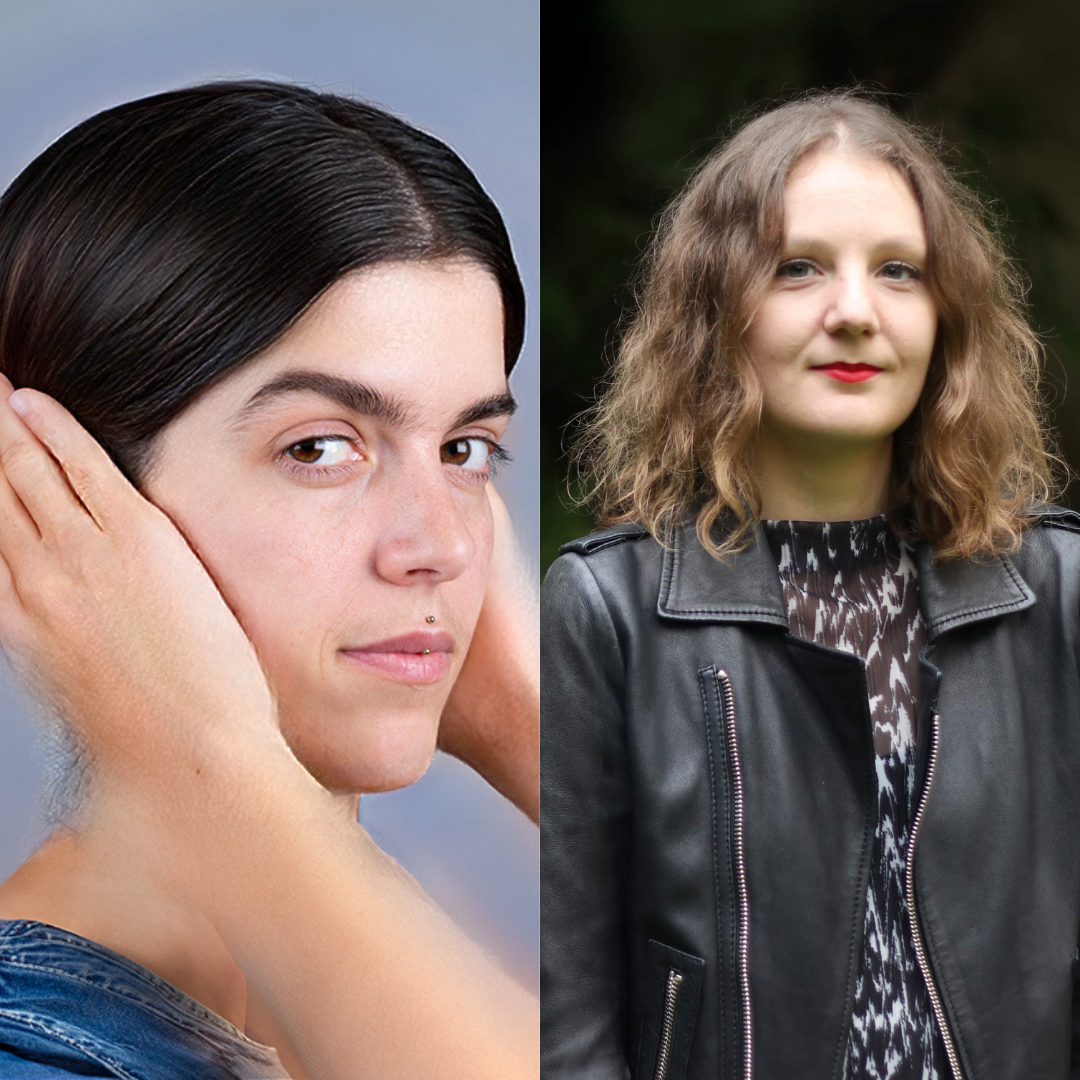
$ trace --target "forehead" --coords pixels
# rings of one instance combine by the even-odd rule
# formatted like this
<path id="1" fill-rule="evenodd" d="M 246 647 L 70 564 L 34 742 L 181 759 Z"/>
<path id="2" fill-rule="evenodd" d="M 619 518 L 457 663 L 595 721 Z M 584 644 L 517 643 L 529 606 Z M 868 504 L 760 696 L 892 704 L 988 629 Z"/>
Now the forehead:
<path id="1" fill-rule="evenodd" d="M 908 180 L 891 164 L 866 154 L 825 149 L 810 155 L 796 166 L 785 185 L 784 200 L 785 219 L 788 231 L 793 234 L 808 230 L 818 231 L 856 228 L 861 231 L 901 232 L 911 239 L 924 239 L 925 233 L 923 214 Z"/>
<path id="2" fill-rule="evenodd" d="M 458 412 L 463 402 L 506 392 L 503 351 L 503 310 L 499 286 L 488 272 L 472 264 L 460 262 L 387 263 L 350 274 L 333 284 L 276 343 L 213 388 L 204 403 L 220 415 L 239 416 L 262 389 L 296 370 L 361 383 L 401 403 L 417 419 Z M 301 389 L 262 402 L 267 410 L 288 404 L 288 398 L 307 392 Z"/>

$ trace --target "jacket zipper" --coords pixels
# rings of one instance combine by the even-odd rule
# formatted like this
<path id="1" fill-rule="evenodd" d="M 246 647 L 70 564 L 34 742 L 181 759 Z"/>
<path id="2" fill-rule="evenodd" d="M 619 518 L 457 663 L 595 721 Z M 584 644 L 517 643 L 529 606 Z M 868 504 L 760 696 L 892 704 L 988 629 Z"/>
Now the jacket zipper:
<path id="1" fill-rule="evenodd" d="M 744 854 L 744 802 L 742 776 L 736 737 L 734 699 L 731 681 L 726 671 L 720 670 L 716 677 L 724 705 L 723 713 L 724 731 L 732 773 L 733 803 L 734 820 L 733 825 L 738 901 L 737 954 L 737 971 L 742 1005 L 743 1067 L 743 1080 L 751 1080 L 753 1073 L 752 1019 L 748 969 L 749 937 L 749 909 Z"/>
<path id="2" fill-rule="evenodd" d="M 964 1080 L 958 1057 L 939 994 L 933 979 L 917 914 L 914 881 L 914 859 L 917 840 L 936 767 L 939 741 L 939 715 L 935 711 L 932 715 L 930 748 L 926 780 L 915 815 L 908 844 L 905 873 L 905 889 L 907 897 L 908 911 L 917 959 L 930 999 L 937 1026 L 941 1034 L 954 1080 Z"/>
<path id="3" fill-rule="evenodd" d="M 673 968 L 668 970 L 664 998 L 664 1007 L 659 1048 L 654 1076 L 654 1080 L 665 1080 L 667 1074 L 673 1036 L 677 1002 L 680 987 L 684 977 L 680 972 Z"/>

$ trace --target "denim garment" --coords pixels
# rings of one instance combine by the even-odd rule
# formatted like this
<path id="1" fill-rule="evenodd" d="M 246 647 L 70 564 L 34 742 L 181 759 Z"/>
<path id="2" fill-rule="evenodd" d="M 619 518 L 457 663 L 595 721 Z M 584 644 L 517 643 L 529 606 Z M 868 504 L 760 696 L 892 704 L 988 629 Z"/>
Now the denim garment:
<path id="1" fill-rule="evenodd" d="M 288 1076 L 274 1050 L 248 1039 L 242 1032 L 150 971 L 111 950 L 64 930 L 34 921 L 0 921 L 0 1079 L 7 1080 L 49 1080 L 71 1076 L 118 1077 L 127 1080 L 280 1080 Z"/>

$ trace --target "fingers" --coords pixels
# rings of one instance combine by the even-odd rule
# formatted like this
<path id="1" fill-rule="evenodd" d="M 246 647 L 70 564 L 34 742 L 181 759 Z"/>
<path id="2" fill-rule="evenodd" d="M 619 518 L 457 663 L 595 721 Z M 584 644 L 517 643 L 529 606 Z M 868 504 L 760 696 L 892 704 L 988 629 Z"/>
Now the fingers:
<path id="1" fill-rule="evenodd" d="M 38 535 L 52 546 L 64 535 L 94 525 L 74 495 L 57 463 L 6 401 L 0 400 L 0 461 L 7 484 L 32 521 Z M 14 543 L 27 540 L 26 523 L 9 500 L 6 509 L 8 530 Z"/>
<path id="2" fill-rule="evenodd" d="M 10 561 L 21 559 L 24 554 L 37 548 L 41 543 L 35 526 L 0 470 L 0 638 L 4 637 L 2 632 L 4 620 L 2 614 L 8 610 L 11 603 L 18 601 L 18 596 Z"/>
<path id="3" fill-rule="evenodd" d="M 0 469 L 0 645 L 13 663 L 17 660 L 18 642 L 25 632 L 25 607 L 13 573 L 14 566 L 32 570 L 35 564 L 31 561 L 41 550 L 41 540 L 36 526 Z M 35 580 L 33 573 L 27 575 L 28 580 Z"/>
<path id="4" fill-rule="evenodd" d="M 508 516 L 504 502 L 498 493 L 493 483 L 489 482 L 487 486 L 487 494 L 495 516 Z"/>
<path id="5" fill-rule="evenodd" d="M 488 496 L 492 511 L 494 525 L 497 537 L 509 532 L 512 534 L 513 528 L 508 509 L 492 483 L 488 483 L 487 488 Z"/>
<path id="6" fill-rule="evenodd" d="M 4 568 L 21 566 L 39 550 L 41 542 L 40 533 L 34 521 L 13 489 L 4 473 L 0 469 L 0 554 L 5 564 Z"/>
<path id="7" fill-rule="evenodd" d="M 80 511 L 103 529 L 114 523 L 119 509 L 128 507 L 130 498 L 135 491 L 101 446 L 60 403 L 46 394 L 24 387 L 10 396 L 9 404 L 21 417 L 25 427 L 49 452 L 62 469 L 66 484 L 75 495 Z M 67 504 L 58 503 L 51 508 L 60 527 L 74 523 L 67 517 L 72 508 L 70 498 Z M 3 453 L 3 409 L 0 407 L 0 460 Z"/>
<path id="8" fill-rule="evenodd" d="M 0 646 L 10 639 L 11 635 L 7 624 L 12 620 L 22 615 L 22 605 L 16 589 L 12 573 L 6 561 L 0 555 Z"/>
<path id="9" fill-rule="evenodd" d="M 25 607 L 16 587 L 13 574 L 5 558 L 0 553 L 0 647 L 10 664 L 19 672 L 20 648 L 26 641 L 27 620 Z"/>

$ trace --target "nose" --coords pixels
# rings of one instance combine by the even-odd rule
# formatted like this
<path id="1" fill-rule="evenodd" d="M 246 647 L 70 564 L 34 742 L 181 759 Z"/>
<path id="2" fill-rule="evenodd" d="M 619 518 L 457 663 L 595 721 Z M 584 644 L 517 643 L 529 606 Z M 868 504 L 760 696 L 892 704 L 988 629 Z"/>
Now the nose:
<path id="1" fill-rule="evenodd" d="M 840 274 L 835 283 L 832 301 L 825 314 L 824 327 L 829 334 L 847 333 L 852 335 L 872 334 L 881 329 L 869 279 L 865 272 L 852 270 Z"/>
<path id="2" fill-rule="evenodd" d="M 399 486 L 387 508 L 382 535 L 375 552 L 375 570 L 380 577 L 394 584 L 408 585 L 426 583 L 434 584 L 455 579 L 469 566 L 476 552 L 476 541 L 450 487 L 439 469 L 435 476 L 419 476 L 414 473 L 407 484 Z"/>

